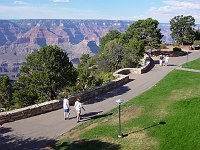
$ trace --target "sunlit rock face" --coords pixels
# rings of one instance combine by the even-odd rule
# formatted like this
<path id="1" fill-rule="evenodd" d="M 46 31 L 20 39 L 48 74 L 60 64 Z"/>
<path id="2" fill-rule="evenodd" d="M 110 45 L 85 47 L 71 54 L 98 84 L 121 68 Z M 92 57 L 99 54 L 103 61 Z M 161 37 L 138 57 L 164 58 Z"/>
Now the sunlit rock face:
<path id="1" fill-rule="evenodd" d="M 64 52 L 68 53 L 69 58 L 73 63 L 77 63 L 82 54 L 88 54 L 92 56 L 98 53 L 99 47 L 100 38 L 110 31 L 113 30 L 117 30 L 123 33 L 129 26 L 133 21 L 107 20 L 76 20 L 46 19 L 38 20 L 40 19 L 33 20 L 0 20 L 0 72 L 5 72 L 6 69 L 9 73 L 9 70 L 18 72 L 17 65 L 19 67 L 24 64 L 26 56 L 33 52 L 37 52 L 40 48 L 49 45 L 57 45 L 62 48 Z M 159 26 L 162 32 L 165 36 L 163 37 L 166 42 L 170 41 L 171 39 L 170 35 L 169 24 L 160 24 Z M 15 65 L 15 70 L 11 68 Z M 12 66 L 9 68 L 7 66 Z"/>

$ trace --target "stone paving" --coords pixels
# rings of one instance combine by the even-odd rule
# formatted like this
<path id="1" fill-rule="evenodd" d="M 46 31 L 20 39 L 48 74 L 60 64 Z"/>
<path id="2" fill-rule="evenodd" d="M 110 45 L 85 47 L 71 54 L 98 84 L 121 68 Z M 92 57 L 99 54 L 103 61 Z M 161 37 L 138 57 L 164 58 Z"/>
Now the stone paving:
<path id="1" fill-rule="evenodd" d="M 191 69 L 187 68 L 178 67 L 175 69 L 180 70 L 193 72 L 196 72 L 200 73 L 200 70 Z"/>

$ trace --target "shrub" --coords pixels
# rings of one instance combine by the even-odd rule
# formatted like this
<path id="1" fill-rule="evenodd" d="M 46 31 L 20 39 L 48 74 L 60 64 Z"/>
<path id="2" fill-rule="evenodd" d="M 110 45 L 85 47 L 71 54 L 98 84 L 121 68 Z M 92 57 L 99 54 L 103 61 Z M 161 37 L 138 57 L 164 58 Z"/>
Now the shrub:
<path id="1" fill-rule="evenodd" d="M 167 49 L 167 48 L 166 44 L 162 44 L 164 43 L 160 44 L 160 49 Z"/>
<path id="2" fill-rule="evenodd" d="M 193 45 L 200 45 L 200 40 L 195 40 L 193 43 Z"/>
<path id="3" fill-rule="evenodd" d="M 179 51 L 183 50 L 179 47 L 174 47 L 173 50 L 174 52 Z"/>
<path id="4" fill-rule="evenodd" d="M 198 50 L 199 48 L 200 50 L 200 40 L 196 40 L 193 42 L 192 49 Z"/>

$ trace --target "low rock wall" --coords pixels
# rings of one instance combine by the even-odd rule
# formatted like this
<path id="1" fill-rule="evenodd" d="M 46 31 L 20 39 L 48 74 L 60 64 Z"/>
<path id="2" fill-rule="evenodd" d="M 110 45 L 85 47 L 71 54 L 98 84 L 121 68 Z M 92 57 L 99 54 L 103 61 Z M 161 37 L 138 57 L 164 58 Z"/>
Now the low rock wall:
<path id="1" fill-rule="evenodd" d="M 0 125 L 4 123 L 10 122 L 38 115 L 52 111 L 63 108 L 62 107 L 62 100 L 54 100 L 46 102 L 39 104 L 37 104 L 19 109 L 14 110 L 0 113 Z M 127 75 L 118 75 L 118 78 L 100 86 L 94 88 L 81 93 L 71 95 L 70 99 L 69 97 L 70 105 L 74 105 L 74 103 L 77 97 L 81 97 L 81 101 L 83 102 L 90 98 L 94 97 L 100 94 L 111 90 L 115 88 L 128 82 L 129 78 L 129 76 Z"/>
<path id="2" fill-rule="evenodd" d="M 142 67 L 138 68 L 125 68 L 117 70 L 114 74 L 122 74 L 126 75 L 131 73 L 132 74 L 142 74 L 147 72 L 150 68 L 153 62 L 152 58 L 151 58 L 147 56 L 143 59 L 143 63 Z"/>

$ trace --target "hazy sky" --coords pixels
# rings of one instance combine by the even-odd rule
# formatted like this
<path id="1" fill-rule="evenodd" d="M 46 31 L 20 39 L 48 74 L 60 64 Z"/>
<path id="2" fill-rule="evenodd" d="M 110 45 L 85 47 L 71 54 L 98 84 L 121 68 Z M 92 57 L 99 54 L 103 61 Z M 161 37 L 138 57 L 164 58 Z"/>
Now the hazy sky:
<path id="1" fill-rule="evenodd" d="M 200 0 L 0 0 L 0 19 L 100 19 L 132 20 L 145 19 L 149 17 L 157 20 L 162 23 L 169 23 L 169 20 L 178 15 L 191 15 L 196 19 L 196 23 L 200 23 Z"/>

